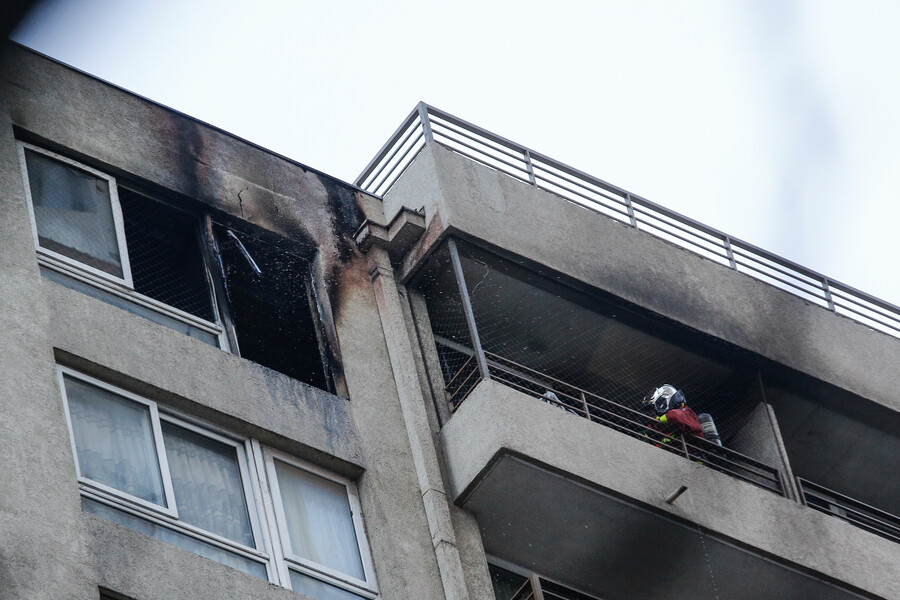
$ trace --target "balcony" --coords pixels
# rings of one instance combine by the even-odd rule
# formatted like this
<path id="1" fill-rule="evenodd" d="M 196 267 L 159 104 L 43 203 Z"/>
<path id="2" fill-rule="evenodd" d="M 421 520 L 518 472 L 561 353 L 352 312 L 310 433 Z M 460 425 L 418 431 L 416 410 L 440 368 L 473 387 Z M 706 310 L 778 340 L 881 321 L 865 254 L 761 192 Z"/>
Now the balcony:
<path id="1" fill-rule="evenodd" d="M 836 313 L 893 336 L 900 337 L 900 307 L 880 299 L 671 210 L 642 197 L 424 103 L 419 103 L 353 183 L 366 191 L 386 198 L 423 149 L 430 145 L 436 145 L 533 188 L 546 191 L 573 204 L 677 245 L 735 271 L 745 274 Z"/>
<path id="2" fill-rule="evenodd" d="M 867 528 L 850 527 L 833 517 L 835 511 L 808 510 L 800 500 L 803 489 L 809 509 L 818 508 L 809 483 L 793 479 L 787 454 L 793 452 L 804 473 L 815 473 L 814 451 L 794 442 L 806 434 L 803 403 L 779 390 L 789 386 L 747 353 L 714 339 L 667 322 L 632 305 L 544 273 L 539 274 L 468 243 L 452 239 L 434 253 L 411 284 L 426 300 L 434 356 L 428 362 L 441 368 L 447 402 L 441 435 L 455 502 L 476 515 L 488 554 L 600 598 L 670 598 L 689 588 L 696 598 L 848 598 L 880 579 L 875 574 L 895 570 L 896 545 L 870 521 Z M 646 391 L 666 381 L 683 389 L 694 410 L 714 415 L 725 447 L 700 439 L 663 438 L 638 409 Z M 823 481 L 874 488 L 869 481 L 844 476 Z M 865 549 L 878 557 L 861 572 L 854 557 Z M 646 564 L 665 564 L 654 581 L 647 581 Z M 838 397 L 833 402 L 861 407 L 863 399 Z M 788 426 L 788 440 L 782 440 L 775 411 Z M 818 417 L 831 428 L 840 422 L 819 410 Z M 822 573 L 834 573 L 835 581 L 822 581 Z M 853 431 L 868 431 L 860 420 Z"/>
<path id="3" fill-rule="evenodd" d="M 736 451 L 697 437 L 660 433 L 655 429 L 656 420 L 644 414 L 606 399 L 598 395 L 565 383 L 494 354 L 485 351 L 487 377 L 572 414 L 612 429 L 666 451 L 782 495 L 786 495 L 787 488 L 781 471 Z M 454 411 L 483 378 L 476 357 L 473 352 L 447 385 L 446 390 Z M 452 350 L 466 353 L 466 349 L 454 344 Z M 448 339 L 437 343 L 450 347 Z"/>

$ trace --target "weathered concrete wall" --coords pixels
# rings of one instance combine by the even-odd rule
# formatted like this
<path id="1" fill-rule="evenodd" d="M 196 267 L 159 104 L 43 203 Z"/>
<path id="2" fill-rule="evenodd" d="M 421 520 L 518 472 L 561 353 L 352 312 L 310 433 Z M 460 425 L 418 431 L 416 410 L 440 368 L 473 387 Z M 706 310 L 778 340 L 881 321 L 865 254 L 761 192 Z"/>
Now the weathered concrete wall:
<path id="1" fill-rule="evenodd" d="M 207 560 L 82 513 L 70 443 L 54 369 L 55 360 L 154 399 L 167 406 L 245 435 L 358 480 L 363 516 L 381 594 L 384 599 L 441 598 L 442 587 L 365 258 L 352 247 L 352 235 L 366 216 L 382 220 L 381 202 L 342 183 L 15 46 L 7 52 L 2 69 L 10 117 L 0 123 L 0 177 L 6 250 L 1 254 L 3 339 L 7 348 L 17 348 L 2 361 L 0 463 L 9 475 L 0 486 L 0 598 L 96 598 L 98 584 L 138 598 L 247 596 L 268 598 L 299 597 Z M 341 392 L 350 399 L 328 394 L 40 277 L 28 217 L 12 126 L 23 137 L 102 169 L 124 180 L 133 180 L 188 203 L 199 203 L 285 237 L 315 254 L 314 271 Z"/>
<path id="2" fill-rule="evenodd" d="M 307 596 L 301 595 L 180 548 L 126 528 L 89 513 L 83 513 L 78 522 L 83 521 L 88 530 L 92 553 L 97 557 L 98 573 L 96 585 L 139 600 L 151 600 L 233 598 L 250 598 L 262 600 L 307 600 Z"/>
<path id="3" fill-rule="evenodd" d="M 424 242 L 412 250 L 403 268 L 408 271 L 445 232 L 455 232 L 483 241 L 618 296 L 670 318 L 900 411 L 900 398 L 894 393 L 900 383 L 895 365 L 900 352 L 900 340 L 868 328 L 741 273 L 736 272 L 693 253 L 478 164 L 435 144 L 424 149 L 385 197 L 385 217 L 390 220 L 400 207 L 424 208 L 428 230 Z"/>
<path id="4" fill-rule="evenodd" d="M 422 498 L 419 489 L 413 455 L 405 427 L 403 415 L 365 257 L 355 254 L 353 271 L 344 270 L 345 284 L 341 287 L 345 292 L 335 313 L 335 321 L 345 360 L 345 373 L 352 411 L 364 452 L 366 471 L 359 482 L 360 498 L 382 595 L 385 599 L 424 598 L 443 598 L 443 591 Z"/>
<path id="5" fill-rule="evenodd" d="M 821 573 L 885 598 L 893 598 L 900 587 L 900 571 L 896 544 L 775 494 L 674 455 L 600 425 L 566 413 L 498 383 L 484 380 L 465 400 L 442 431 L 441 438 L 450 473 L 452 494 L 457 498 L 480 477 L 493 458 L 503 451 L 518 453 L 597 487 L 659 512 L 682 518 L 805 570 Z M 688 487 L 689 501 L 664 502 L 667 496 L 682 485 Z M 624 476 L 623 465 L 627 465 L 628 476 Z"/>
<path id="6" fill-rule="evenodd" d="M 42 293 L 43 283 L 38 270 L 15 142 L 8 117 L 0 112 L 0 235 L 4 243 L 0 255 L 0 349 L 0 466 L 3 474 L 0 480 L 0 599 L 47 599 L 65 598 L 95 600 L 97 596 L 93 566 L 86 546 L 74 462 L 61 399 L 57 388 L 50 330 L 51 313 Z"/>
<path id="7" fill-rule="evenodd" d="M 164 405 L 224 426 L 235 432 L 258 438 L 263 442 L 280 446 L 286 451 L 347 475 L 358 476 L 364 465 L 362 447 L 352 419 L 349 402 L 103 302 L 44 279 L 41 290 L 49 301 L 52 325 L 51 343 L 61 363 L 148 397 Z"/>

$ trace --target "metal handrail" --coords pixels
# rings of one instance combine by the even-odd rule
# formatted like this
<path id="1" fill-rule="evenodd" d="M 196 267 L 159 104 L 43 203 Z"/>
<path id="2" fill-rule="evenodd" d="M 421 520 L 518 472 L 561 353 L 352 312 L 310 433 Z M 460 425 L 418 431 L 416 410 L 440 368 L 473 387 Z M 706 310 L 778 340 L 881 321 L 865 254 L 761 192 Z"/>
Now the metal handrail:
<path id="1" fill-rule="evenodd" d="M 484 351 L 490 376 L 507 386 L 577 415 L 655 446 L 784 496 L 786 489 L 779 470 L 729 448 L 722 447 L 705 439 L 659 431 L 657 420 L 640 412 L 495 354 Z M 451 412 L 456 410 L 482 378 L 472 352 L 447 385 L 446 389 L 450 402 Z M 544 396 L 546 391 L 552 391 L 560 400 Z"/>
<path id="2" fill-rule="evenodd" d="M 809 507 L 842 519 L 856 526 L 887 539 L 900 543 L 900 517 L 874 507 L 804 479 L 797 477 L 797 481 L 802 503 Z"/>
<path id="3" fill-rule="evenodd" d="M 880 299 L 699 222 L 479 127 L 429 105 L 420 102 L 353 183 L 362 189 L 379 196 L 386 194 L 426 144 L 437 143 L 474 161 L 504 173 L 523 182 L 554 193 L 579 206 L 597 212 L 697 253 L 718 263 L 789 292 L 834 312 L 896 337 L 900 337 L 900 307 Z"/>

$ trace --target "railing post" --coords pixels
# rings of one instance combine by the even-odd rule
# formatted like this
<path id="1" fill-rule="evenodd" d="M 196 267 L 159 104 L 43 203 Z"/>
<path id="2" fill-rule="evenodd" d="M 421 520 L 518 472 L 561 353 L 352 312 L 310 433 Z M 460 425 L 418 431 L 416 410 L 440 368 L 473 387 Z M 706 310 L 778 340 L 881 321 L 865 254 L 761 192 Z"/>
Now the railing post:
<path id="1" fill-rule="evenodd" d="M 822 282 L 822 287 L 829 310 L 836 312 L 835 307 L 830 289 L 829 281 L 827 277 L 823 277 Z"/>
<path id="2" fill-rule="evenodd" d="M 532 185 L 536 186 L 536 179 L 534 173 L 533 166 L 531 158 L 530 151 L 526 149 L 524 152 L 524 156 L 526 165 L 526 169 L 528 174 L 529 180 Z"/>
<path id="3" fill-rule="evenodd" d="M 631 226 L 637 228 L 637 223 L 633 208 L 633 204 L 631 194 L 625 194 L 625 200 L 626 208 L 629 219 Z"/>
<path id="4" fill-rule="evenodd" d="M 532 587 L 534 594 L 534 600 L 545 600 L 541 584 L 540 579 L 537 575 L 532 575 Z"/>
<path id="5" fill-rule="evenodd" d="M 724 245 L 729 264 L 732 269 L 737 270 L 737 267 L 733 252 L 731 243 L 730 236 L 724 236 Z"/>
<path id="6" fill-rule="evenodd" d="M 797 488 L 799 493 L 799 500 L 802 505 L 808 506 L 804 489 L 802 482 L 802 480 L 798 477 L 795 478 Z"/>
<path id="7" fill-rule="evenodd" d="M 426 103 L 420 101 L 417 106 L 418 113 L 423 132 L 423 136 L 426 143 L 432 143 L 434 139 Z"/>
<path id="8" fill-rule="evenodd" d="M 477 327 L 464 276 L 457 246 L 454 239 L 452 237 L 447 240 L 452 265 L 457 282 L 469 331 L 478 365 L 482 378 L 486 380 L 490 379 L 490 375 L 487 364 L 486 359 L 477 330 Z"/>
<path id="9" fill-rule="evenodd" d="M 681 442 L 682 447 L 684 454 L 687 459 L 690 459 L 690 454 L 686 441 L 686 436 L 683 434 L 679 434 L 679 438 Z"/>
<path id="10" fill-rule="evenodd" d="M 584 391 L 580 391 L 580 398 L 583 404 L 584 409 L 585 413 L 585 417 L 589 420 L 591 420 L 590 414 L 586 397 Z"/>

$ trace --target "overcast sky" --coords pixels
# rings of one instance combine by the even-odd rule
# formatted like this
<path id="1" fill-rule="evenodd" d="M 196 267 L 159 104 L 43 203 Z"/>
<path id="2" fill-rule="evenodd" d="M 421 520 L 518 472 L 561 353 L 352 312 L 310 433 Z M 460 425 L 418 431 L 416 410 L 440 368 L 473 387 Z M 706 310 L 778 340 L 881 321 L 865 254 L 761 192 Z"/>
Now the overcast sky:
<path id="1" fill-rule="evenodd" d="M 351 183 L 419 99 L 719 229 L 899 305 L 900 279 L 894 261 L 900 241 L 900 75 L 900 2 L 789 0 L 730 2 L 721 0 L 552 2 L 469 0 L 451 2 L 156 0 L 49 0 L 38 7 L 14 35 L 17 42 Z"/>

